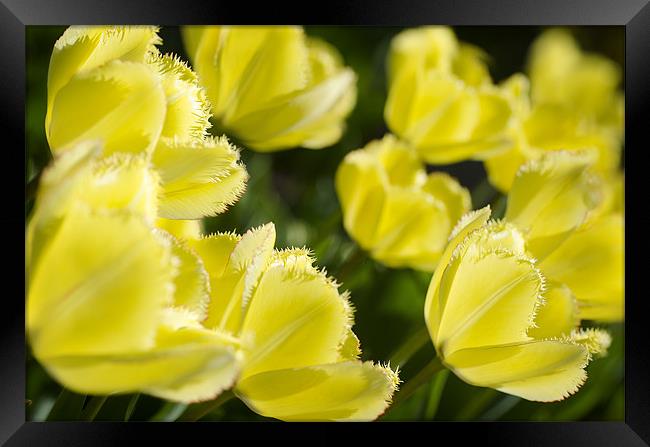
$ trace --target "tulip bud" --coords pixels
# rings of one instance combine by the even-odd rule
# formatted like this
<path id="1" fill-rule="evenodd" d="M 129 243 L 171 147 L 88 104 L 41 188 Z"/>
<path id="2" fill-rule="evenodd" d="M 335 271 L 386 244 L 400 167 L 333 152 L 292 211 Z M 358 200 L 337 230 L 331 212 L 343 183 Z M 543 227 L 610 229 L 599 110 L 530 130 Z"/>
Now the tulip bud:
<path id="1" fill-rule="evenodd" d="M 360 349 L 358 340 L 351 329 L 354 321 L 347 295 L 338 293 L 338 285 L 322 271 L 313 267 L 313 260 L 305 249 L 274 250 L 275 230 L 271 223 L 240 236 L 233 234 L 214 234 L 188 243 L 202 257 L 213 284 L 212 297 L 203 326 L 219 331 L 227 331 L 240 339 L 243 358 L 243 369 L 235 387 L 235 393 L 253 410 L 263 415 L 285 420 L 372 420 L 382 413 L 389 403 L 399 380 L 390 368 L 358 360 Z"/>
<path id="2" fill-rule="evenodd" d="M 342 208 L 344 225 L 347 231 L 361 247 L 369 251 L 373 258 L 391 267 L 406 266 L 426 271 L 433 271 L 456 221 L 470 209 L 470 194 L 456 180 L 444 173 L 433 173 L 428 175 L 412 149 L 389 134 L 381 140 L 371 142 L 365 148 L 348 153 L 336 173 L 336 189 Z"/>
<path id="3" fill-rule="evenodd" d="M 265 152 L 301 146 L 316 149 L 332 145 L 340 139 L 344 126 L 344 121 L 356 103 L 356 76 L 350 68 L 345 67 L 336 49 L 323 41 L 306 37 L 301 27 L 265 27 L 210 26 L 206 27 L 184 27 L 183 34 L 187 49 L 202 85 L 206 88 L 218 126 L 250 148 Z"/>
<path id="4" fill-rule="evenodd" d="M 27 332 L 34 355 L 49 373 L 67 388 L 80 393 L 99 394 L 142 392 L 181 402 L 209 399 L 231 385 L 239 370 L 238 355 L 230 340 L 219 333 L 202 328 L 200 321 L 205 315 L 209 293 L 208 276 L 199 257 L 170 235 L 154 228 L 159 183 L 155 171 L 151 170 L 144 154 L 117 153 L 103 159 L 97 146 L 87 143 L 66 150 L 44 174 L 27 232 L 28 289 L 26 322 Z"/>
<path id="5" fill-rule="evenodd" d="M 554 322 L 554 318 L 541 318 L 540 311 L 545 305 L 545 279 L 533 259 L 527 256 L 521 243 L 522 236 L 512 224 L 488 221 L 490 210 L 485 208 L 464 217 L 456 228 L 430 284 L 425 305 L 425 318 L 434 346 L 443 363 L 462 379 L 473 385 L 489 387 L 533 401 L 550 401 L 561 400 L 576 392 L 586 379 L 585 368 L 594 355 L 603 355 L 610 343 L 609 334 L 598 330 L 572 330 L 569 334 L 563 333 L 561 325 L 545 326 L 545 321 Z M 560 305 L 549 311 L 562 316 Z"/>
<path id="6" fill-rule="evenodd" d="M 384 113 L 386 123 L 391 131 L 414 146 L 421 158 L 430 163 L 445 164 L 472 158 L 482 159 L 493 153 L 508 148 L 512 143 L 509 130 L 512 111 L 510 103 L 502 91 L 493 86 L 480 49 L 458 42 L 451 29 L 442 27 L 424 27 L 403 31 L 393 39 L 388 57 L 389 91 Z"/>

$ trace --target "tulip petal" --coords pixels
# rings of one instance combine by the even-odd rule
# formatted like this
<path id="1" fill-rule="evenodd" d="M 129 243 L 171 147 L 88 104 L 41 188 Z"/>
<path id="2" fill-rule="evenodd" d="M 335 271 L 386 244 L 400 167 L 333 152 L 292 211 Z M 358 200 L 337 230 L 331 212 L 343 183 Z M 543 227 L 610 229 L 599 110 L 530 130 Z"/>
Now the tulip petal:
<path id="1" fill-rule="evenodd" d="M 540 266 L 549 278 L 567 285 L 578 299 L 580 318 L 604 321 L 622 321 L 624 312 L 624 224 L 622 215 L 617 213 L 602 217 L 573 233 L 552 253 L 544 261 Z"/>
<path id="2" fill-rule="evenodd" d="M 588 362 L 589 352 L 585 347 L 576 344 L 542 340 L 508 346 L 494 346 L 457 351 L 445 359 L 445 363 L 450 366 L 458 377 L 473 385 L 489 387 L 530 400 L 547 402 L 561 400 L 576 392 L 585 381 L 587 376 L 584 368 Z"/>
<path id="3" fill-rule="evenodd" d="M 441 279 L 439 294 L 442 311 L 440 322 L 434 341 L 437 348 L 445 357 L 459 349 L 528 340 L 527 331 L 532 325 L 535 312 L 540 302 L 544 279 L 533 263 L 522 255 L 509 250 L 508 247 L 499 248 L 489 247 L 496 242 L 487 240 L 495 237 L 500 245 L 503 236 L 498 229 L 506 233 L 514 230 L 502 229 L 500 224 L 492 224 L 470 235 L 449 262 Z"/>
<path id="4" fill-rule="evenodd" d="M 441 304 L 439 299 L 438 292 L 443 275 L 445 271 L 445 267 L 449 262 L 460 243 L 472 232 L 484 225 L 489 219 L 491 212 L 489 205 L 485 207 L 465 214 L 458 222 L 452 231 L 449 237 L 449 242 L 439 260 L 439 267 L 434 272 L 427 293 L 425 303 L 425 320 L 433 340 L 440 322 L 441 310 Z"/>
<path id="5" fill-rule="evenodd" d="M 239 370 L 239 364 L 233 347 L 229 345 L 217 334 L 193 325 L 175 328 L 164 325 L 158 332 L 155 347 L 146 351 L 121 353 L 113 355 L 89 355 L 54 357 L 47 362 L 48 371 L 67 387 L 80 393 L 107 394 L 126 392 L 145 392 L 165 399 L 187 403 L 215 398 L 222 391 L 232 385 Z"/>
<path id="6" fill-rule="evenodd" d="M 42 361 L 53 356 L 109 354 L 152 347 L 156 328 L 162 307 L 171 303 L 173 290 L 172 280 L 175 273 L 171 260 L 171 250 L 168 243 L 152 233 L 151 228 L 138 217 L 124 212 L 93 212 L 80 206 L 70 210 L 33 273 L 29 286 L 27 305 L 27 323 L 31 343 L 37 358 Z"/>
<path id="7" fill-rule="evenodd" d="M 51 122 L 46 129 L 49 144 L 54 152 L 59 152 L 67 146 L 86 139 L 102 139 L 107 154 L 117 151 L 128 152 L 150 152 L 158 139 L 164 122 L 166 106 L 165 95 L 158 76 L 152 68 L 145 64 L 117 61 L 113 61 L 87 72 L 79 72 L 59 91 L 53 101 Z"/>
<path id="8" fill-rule="evenodd" d="M 582 52 L 574 38 L 564 29 L 551 29 L 544 32 L 532 45 L 528 64 L 533 88 L 531 93 L 535 102 L 566 105 L 577 111 L 580 115 L 605 125 L 621 126 L 622 122 L 615 124 L 609 121 L 612 117 L 612 110 L 616 108 L 617 96 L 621 91 L 617 91 L 621 77 L 621 68 L 614 62 L 600 55 Z"/>
<path id="9" fill-rule="evenodd" d="M 378 242 L 372 248 L 372 254 L 374 258 L 389 266 L 409 265 L 416 268 L 422 268 L 432 271 L 436 264 L 452 228 L 452 223 L 449 217 L 445 206 L 442 202 L 422 191 L 415 191 L 408 189 L 395 188 L 388 192 L 375 231 L 375 236 Z M 414 265 L 409 262 L 411 257 L 422 260 Z M 424 252 L 429 256 L 421 256 Z"/>
<path id="10" fill-rule="evenodd" d="M 424 190 L 444 203 L 452 225 L 455 225 L 458 220 L 471 209 L 471 196 L 467 188 L 462 187 L 458 180 L 451 176 L 443 172 L 433 172 L 427 177 L 427 181 L 423 187 Z"/>
<path id="11" fill-rule="evenodd" d="M 207 135 L 207 131 L 211 125 L 209 121 L 210 115 L 210 106 L 204 90 L 199 86 L 196 74 L 190 69 L 188 65 L 176 55 L 155 53 L 150 58 L 149 63 L 155 67 L 162 79 L 162 85 L 166 95 L 167 107 L 164 125 L 160 136 L 180 139 L 203 138 Z"/>
<path id="12" fill-rule="evenodd" d="M 352 235 L 362 248 L 369 249 L 376 239 L 375 234 L 385 199 L 385 187 L 380 172 L 375 165 L 376 160 L 363 151 L 354 151 L 346 156 L 343 162 L 338 167 L 335 179 L 337 195 L 341 203 L 343 214 L 343 221 L 346 231 Z"/>
<path id="13" fill-rule="evenodd" d="M 272 28 L 268 27 L 246 26 L 205 26 L 193 57 L 194 67 L 201 80 L 202 85 L 206 88 L 214 116 L 220 120 L 235 106 L 237 95 L 244 76 L 248 76 L 253 61 Z"/>
<path id="14" fill-rule="evenodd" d="M 504 97 L 496 93 L 481 92 L 474 94 L 465 92 L 440 113 L 434 125 L 430 125 L 424 135 L 415 142 L 421 157 L 429 163 L 444 164 L 451 163 L 470 158 L 483 159 L 501 151 L 511 145 L 511 139 L 506 132 L 511 113 L 510 105 Z"/>
<path id="15" fill-rule="evenodd" d="M 116 153 L 105 158 L 96 160 L 92 165 L 90 177 L 78 185 L 77 199 L 83 201 L 93 208 L 107 208 L 117 210 L 125 210 L 143 217 L 148 223 L 152 223 L 156 216 L 158 202 L 157 199 L 159 179 L 157 173 L 151 169 L 145 154 Z"/>
<path id="16" fill-rule="evenodd" d="M 244 140 L 247 145 L 260 150 L 298 146 L 304 141 L 310 141 L 309 146 L 315 149 L 330 142 L 334 134 L 318 143 L 318 135 L 323 135 L 334 125 L 336 130 L 340 130 L 340 123 L 344 116 L 348 114 L 356 102 L 356 93 L 354 89 L 356 77 L 351 69 L 342 69 L 338 74 L 330 76 L 318 84 L 307 89 L 275 98 L 268 106 L 256 110 L 232 122 L 229 127 Z"/>
<path id="17" fill-rule="evenodd" d="M 410 28 L 400 32 L 392 39 L 387 64 L 389 84 L 401 73 L 412 71 L 423 66 L 429 69 L 434 69 L 444 72 L 448 72 L 452 70 L 453 59 L 458 53 L 460 45 L 451 27 L 443 26 L 428 26 L 416 28 Z"/>
<path id="18" fill-rule="evenodd" d="M 237 94 L 229 108 L 225 110 L 224 123 L 228 126 L 236 122 L 242 117 L 271 101 L 275 97 L 287 94 L 304 88 L 308 80 L 305 74 L 308 68 L 308 53 L 305 43 L 304 31 L 299 27 L 288 27 L 269 27 L 263 39 L 243 73 L 237 87 Z M 231 41 L 238 35 L 252 31 L 248 26 L 243 29 L 236 30 L 228 36 Z M 222 70 L 227 68 L 222 65 Z"/>
<path id="19" fill-rule="evenodd" d="M 576 299 L 571 290 L 563 284 L 553 283 L 547 285 L 544 294 L 544 303 L 539 307 L 535 316 L 535 327 L 528 329 L 528 335 L 534 338 L 540 339 L 553 337 L 557 337 L 568 334 L 579 325 L 578 309 Z"/>
<path id="20" fill-rule="evenodd" d="M 147 26 L 92 26 L 88 27 L 80 26 L 72 26 L 67 28 L 61 37 L 55 43 L 50 62 L 48 74 L 48 107 L 45 128 L 49 128 L 51 110 L 55 96 L 64 85 L 78 72 L 91 70 L 111 61 L 117 59 L 136 62 L 144 62 L 147 54 L 155 51 L 155 45 L 161 43 L 157 27 Z"/>
<path id="21" fill-rule="evenodd" d="M 211 139 L 199 141 L 188 141 L 161 139 L 153 155 L 152 161 L 161 178 L 162 188 L 160 199 L 159 215 L 166 218 L 181 219 L 196 219 L 221 213 L 238 200 L 245 188 L 248 175 L 244 167 L 240 162 L 238 152 L 225 138 Z"/>
<path id="22" fill-rule="evenodd" d="M 395 372 L 386 367 L 375 365 L 369 362 L 350 361 L 346 362 L 264 372 L 245 378 L 238 383 L 236 393 L 251 409 L 262 415 L 288 421 L 364 421 L 373 420 L 383 413 L 389 404 L 399 381 Z"/>
<path id="23" fill-rule="evenodd" d="M 541 104 L 535 106 L 528 117 L 522 122 L 528 146 L 546 151 L 591 149 L 596 156 L 594 167 L 599 173 L 610 174 L 616 171 L 620 163 L 621 150 L 622 146 L 619 138 L 602 128 L 592 125 L 586 125 L 585 118 L 567 105 L 549 104 Z"/>
<path id="24" fill-rule="evenodd" d="M 594 354 L 601 354 L 609 346 L 610 340 L 608 333 L 595 330 L 573 332 L 570 336 L 558 339 L 538 340 L 528 342 L 468 349 L 457 351 L 445 359 L 445 363 L 462 379 L 471 384 L 490 387 L 529 400 L 547 402 L 561 400 L 575 393 L 585 381 L 587 376 L 585 368 Z"/>
<path id="25" fill-rule="evenodd" d="M 173 305 L 178 308 L 191 313 L 199 320 L 203 320 L 207 315 L 207 310 L 210 299 L 210 283 L 209 276 L 201 259 L 186 243 L 178 240 L 165 231 L 160 231 L 161 236 L 169 240 L 172 250 L 172 255 L 175 259 L 175 262 L 178 266 L 176 275 L 174 278 L 174 294 Z"/>
<path id="26" fill-rule="evenodd" d="M 28 267 L 28 276 L 37 265 L 40 255 L 51 240 L 51 235 L 55 234 L 61 223 L 64 215 L 78 191 L 80 182 L 89 175 L 92 165 L 92 160 L 101 153 L 101 145 L 96 141 L 86 141 L 72 148 L 44 169 L 37 192 L 34 210 L 29 223 L 26 234 L 26 263 Z"/>
<path id="27" fill-rule="evenodd" d="M 527 161 L 518 144 L 511 148 L 499 154 L 493 156 L 484 161 L 484 165 L 491 185 L 498 189 L 502 192 L 506 193 L 510 190 L 515 179 L 518 169 Z"/>
<path id="28" fill-rule="evenodd" d="M 288 368 L 295 368 L 336 361 L 340 357 L 339 348 L 347 337 L 347 330 L 352 324 L 351 309 L 345 296 L 339 294 L 336 284 L 323 273 L 312 266 L 313 260 L 302 250 L 287 250 L 276 254 L 262 275 L 250 301 L 241 331 L 241 339 L 251 341 L 242 378 L 266 371 Z"/>
<path id="29" fill-rule="evenodd" d="M 212 296 L 204 326 L 232 333 L 239 333 L 248 303 L 263 270 L 267 265 L 272 254 L 275 240 L 275 228 L 271 223 L 249 231 L 240 237 L 229 234 L 219 234 L 206 237 L 189 243 L 203 258 L 211 278 Z"/>

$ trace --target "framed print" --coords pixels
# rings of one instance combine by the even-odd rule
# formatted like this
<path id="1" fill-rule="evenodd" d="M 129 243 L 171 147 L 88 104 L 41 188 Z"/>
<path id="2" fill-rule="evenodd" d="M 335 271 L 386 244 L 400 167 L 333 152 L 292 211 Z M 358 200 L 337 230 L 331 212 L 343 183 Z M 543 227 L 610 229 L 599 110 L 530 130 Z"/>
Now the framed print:
<path id="1" fill-rule="evenodd" d="M 650 407 L 644 317 L 637 289 L 639 264 L 630 258 L 642 249 L 644 216 L 634 216 L 643 188 L 635 184 L 649 99 L 650 9 L 645 0 L 549 2 L 379 2 L 331 3 L 317 14 L 298 6 L 287 10 L 217 2 L 49 2 L 1 0 L 2 95 L 8 205 L 2 223 L 23 265 L 8 256 L 4 275 L 11 286 L 3 323 L 0 439 L 8 445 L 107 445 L 130 441 L 135 433 L 169 440 L 238 429 L 234 422 L 252 422 L 272 436 L 284 420 L 292 430 L 400 434 L 402 425 L 464 440 L 475 434 L 497 445 L 649 445 Z M 15 190 L 24 181 L 24 198 Z"/>

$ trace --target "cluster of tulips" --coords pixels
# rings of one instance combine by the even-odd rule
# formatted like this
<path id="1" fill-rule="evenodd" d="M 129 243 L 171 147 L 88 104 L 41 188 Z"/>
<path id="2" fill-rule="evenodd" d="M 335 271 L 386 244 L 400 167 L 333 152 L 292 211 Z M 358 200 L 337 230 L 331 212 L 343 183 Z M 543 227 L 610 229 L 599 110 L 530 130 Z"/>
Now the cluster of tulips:
<path id="1" fill-rule="evenodd" d="M 34 356 L 63 387 L 84 394 L 144 393 L 185 404 L 213 400 L 228 389 L 258 414 L 284 420 L 373 420 L 386 411 L 399 387 L 399 372 L 388 365 L 360 360 L 361 344 L 354 332 L 353 298 L 319 267 L 308 248 L 276 249 L 274 223 L 239 233 L 202 234 L 201 219 L 223 213 L 243 195 L 249 175 L 228 135 L 249 150 L 324 149 L 340 140 L 357 99 L 356 76 L 331 44 L 307 36 L 301 27 L 192 26 L 181 29 L 190 64 L 157 48 L 162 43 L 156 27 L 69 27 L 54 46 L 48 73 L 46 135 L 54 159 L 42 174 L 26 235 L 27 287 L 26 329 Z M 623 174 L 619 165 L 623 140 L 623 96 L 619 88 L 620 69 L 605 57 L 584 53 L 566 31 L 548 30 L 532 46 L 528 75 L 518 73 L 498 85 L 492 82 L 482 50 L 460 41 L 446 26 L 404 30 L 393 38 L 387 59 L 388 95 L 383 117 L 392 133 L 346 155 L 334 177 L 346 232 L 376 261 L 389 267 L 406 267 L 433 273 L 423 312 L 439 361 L 464 381 L 536 401 L 558 401 L 576 392 L 586 379 L 588 362 L 606 353 L 611 338 L 605 330 L 580 325 L 623 320 Z M 483 161 L 492 185 L 508 195 L 505 218 L 490 221 L 490 207 L 473 211 L 469 191 L 447 173 L 427 171 L 427 165 L 454 163 L 470 159 Z"/>

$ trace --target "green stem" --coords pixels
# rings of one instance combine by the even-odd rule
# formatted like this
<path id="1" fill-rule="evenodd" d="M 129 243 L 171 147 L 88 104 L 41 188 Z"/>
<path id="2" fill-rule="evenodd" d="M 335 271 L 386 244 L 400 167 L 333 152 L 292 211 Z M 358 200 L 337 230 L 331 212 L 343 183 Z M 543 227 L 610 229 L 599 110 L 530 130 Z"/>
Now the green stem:
<path id="1" fill-rule="evenodd" d="M 187 404 L 172 402 L 166 402 L 149 420 L 153 422 L 173 422 L 186 410 L 188 406 Z"/>
<path id="2" fill-rule="evenodd" d="M 390 358 L 390 364 L 397 366 L 402 366 L 406 364 L 410 358 L 424 346 L 425 346 L 430 339 L 429 333 L 427 327 L 425 327 L 417 331 L 404 342 L 401 346 L 396 349 L 394 353 Z"/>
<path id="3" fill-rule="evenodd" d="M 493 406 L 482 415 L 480 416 L 479 420 L 483 420 L 492 421 L 500 419 L 504 415 L 513 408 L 520 402 L 521 402 L 521 398 L 514 396 L 506 396 L 500 400 Z"/>
<path id="4" fill-rule="evenodd" d="M 138 394 L 134 394 L 131 398 L 128 404 L 125 412 L 124 421 L 129 421 L 135 409 L 137 403 L 140 397 L 140 396 L 139 392 Z"/>
<path id="5" fill-rule="evenodd" d="M 81 420 L 88 421 L 93 421 L 99 412 L 109 396 L 93 396 L 87 403 L 83 411 L 80 416 Z"/>
<path id="6" fill-rule="evenodd" d="M 406 400 L 422 386 L 427 383 L 437 372 L 441 371 L 445 368 L 439 357 L 435 357 L 415 376 L 402 387 L 400 389 L 393 400 L 393 407 Z"/>
<path id="7" fill-rule="evenodd" d="M 74 393 L 67 389 L 63 388 L 61 392 L 57 398 L 46 419 L 48 421 L 65 421 L 78 420 L 80 414 L 86 397 L 86 395 Z"/>
<path id="8" fill-rule="evenodd" d="M 437 412 L 439 404 L 450 370 L 444 370 L 439 373 L 431 383 L 429 398 L 428 399 L 425 410 L 424 415 L 425 420 L 433 420 Z"/>
<path id="9" fill-rule="evenodd" d="M 210 401 L 195 404 L 188 406 L 186 410 L 175 420 L 180 421 L 197 421 L 206 415 L 232 399 L 236 396 L 234 394 L 231 390 L 224 392 L 215 399 Z"/>
<path id="10" fill-rule="evenodd" d="M 464 421 L 474 420 L 479 416 L 498 394 L 498 392 L 490 388 L 484 388 L 481 392 L 477 393 L 473 399 L 469 401 L 457 415 L 455 420 Z"/>

